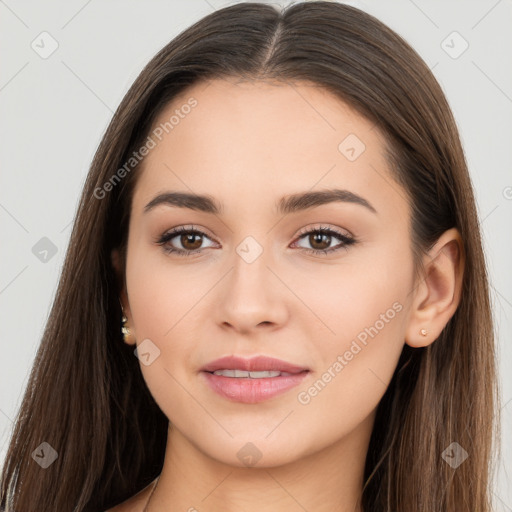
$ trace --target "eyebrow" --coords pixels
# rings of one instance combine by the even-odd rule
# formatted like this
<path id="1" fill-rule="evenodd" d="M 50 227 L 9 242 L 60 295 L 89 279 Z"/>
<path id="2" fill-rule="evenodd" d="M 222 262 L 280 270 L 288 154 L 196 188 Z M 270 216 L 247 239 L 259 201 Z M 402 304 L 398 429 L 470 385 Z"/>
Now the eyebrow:
<path id="1" fill-rule="evenodd" d="M 305 210 L 334 202 L 351 203 L 363 206 L 376 215 L 377 213 L 376 209 L 364 198 L 350 191 L 341 189 L 330 189 L 319 191 L 311 191 L 293 194 L 282 197 L 276 205 L 279 214 L 289 214 Z M 144 212 L 148 212 L 157 206 L 162 204 L 175 207 L 189 209 L 217 215 L 223 211 L 222 204 L 218 202 L 212 197 L 208 195 L 202 195 L 185 192 L 165 192 L 160 194 L 150 201 L 144 208 Z"/>

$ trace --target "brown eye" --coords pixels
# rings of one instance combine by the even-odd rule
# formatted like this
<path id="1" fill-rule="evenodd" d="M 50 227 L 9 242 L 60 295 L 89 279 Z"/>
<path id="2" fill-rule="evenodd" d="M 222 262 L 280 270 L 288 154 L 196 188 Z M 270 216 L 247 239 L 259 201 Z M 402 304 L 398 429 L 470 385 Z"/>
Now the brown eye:
<path id="1" fill-rule="evenodd" d="M 202 236 L 195 233 L 191 233 L 189 234 L 185 234 L 179 235 L 180 242 L 184 249 L 190 250 L 194 250 L 198 249 L 201 245 L 202 241 Z"/>
<path id="2" fill-rule="evenodd" d="M 308 239 L 313 249 L 320 250 L 324 250 L 330 247 L 331 240 L 331 236 L 320 232 L 316 232 L 308 235 Z"/>
<path id="3" fill-rule="evenodd" d="M 308 252 L 315 254 L 325 254 L 332 253 L 343 248 L 347 249 L 352 244 L 356 243 L 356 239 L 352 237 L 330 228 L 322 227 L 316 229 L 312 229 L 302 232 L 298 240 L 300 241 L 304 240 L 312 247 L 310 248 L 299 245 L 299 247 Z M 337 239 L 341 242 L 336 245 L 337 246 L 331 247 L 332 240 Z"/>
<path id="4" fill-rule="evenodd" d="M 196 229 L 183 227 L 180 227 L 165 233 L 157 240 L 157 244 L 162 246 L 167 253 L 174 253 L 178 255 L 189 255 L 201 252 L 206 247 L 201 247 L 205 240 L 210 238 L 204 233 Z"/>

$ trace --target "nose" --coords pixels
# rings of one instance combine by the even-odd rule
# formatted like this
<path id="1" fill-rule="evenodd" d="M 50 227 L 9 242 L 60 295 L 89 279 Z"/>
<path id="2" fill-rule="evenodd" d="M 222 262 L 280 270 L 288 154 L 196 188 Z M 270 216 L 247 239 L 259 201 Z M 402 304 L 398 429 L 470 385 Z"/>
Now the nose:
<path id="1" fill-rule="evenodd" d="M 267 253 L 263 251 L 254 261 L 247 260 L 235 253 L 233 260 L 233 267 L 224 279 L 219 293 L 214 300 L 218 300 L 216 308 L 217 322 L 225 328 L 229 328 L 243 334 L 248 334 L 254 330 L 267 329 L 277 329 L 286 323 L 289 312 L 287 305 L 290 293 L 268 265 Z"/>

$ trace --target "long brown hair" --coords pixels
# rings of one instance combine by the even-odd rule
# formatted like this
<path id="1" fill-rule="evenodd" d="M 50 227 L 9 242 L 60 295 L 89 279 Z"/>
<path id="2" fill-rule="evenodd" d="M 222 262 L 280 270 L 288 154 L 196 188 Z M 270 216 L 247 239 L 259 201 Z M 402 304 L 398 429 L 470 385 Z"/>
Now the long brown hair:
<path id="1" fill-rule="evenodd" d="M 122 342 L 119 287 L 111 261 L 112 248 L 125 250 L 131 198 L 137 175 L 136 166 L 105 193 L 98 192 L 146 139 L 157 114 L 179 93 L 200 80 L 229 76 L 290 82 L 307 81 L 329 90 L 377 125 L 389 144 L 389 160 L 397 181 L 404 187 L 412 208 L 412 247 L 419 258 L 447 228 L 457 227 L 462 237 L 466 262 L 461 303 L 439 338 L 424 350 L 405 346 L 391 383 L 379 405 L 366 461 L 362 502 L 366 512 L 402 511 L 429 512 L 489 511 L 493 440 L 497 430 L 493 417 L 497 401 L 494 340 L 487 277 L 472 187 L 454 119 L 443 93 L 429 68 L 406 42 L 377 19 L 355 8 L 333 2 L 296 3 L 282 10 L 260 3 L 242 3 L 223 8 L 201 19 L 170 42 L 145 67 L 120 104 L 95 154 L 79 205 L 58 289 L 17 418 L 1 477 L 0 506 L 25 512 L 102 511 L 127 499 L 153 481 L 162 469 L 168 423 L 146 386 L 132 348 Z M 443 453 L 454 441 L 468 452 L 468 460 L 455 469 L 444 461 Z M 59 454 L 46 470 L 36 463 L 33 453 L 45 441 Z"/>

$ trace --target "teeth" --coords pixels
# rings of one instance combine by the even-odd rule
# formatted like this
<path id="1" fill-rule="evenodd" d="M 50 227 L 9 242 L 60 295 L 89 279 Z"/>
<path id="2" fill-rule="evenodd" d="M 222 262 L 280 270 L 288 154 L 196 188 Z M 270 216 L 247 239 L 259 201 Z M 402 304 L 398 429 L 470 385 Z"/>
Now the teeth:
<path id="1" fill-rule="evenodd" d="M 234 370 L 230 370 L 226 369 L 224 370 L 217 370 L 213 372 L 213 374 L 227 377 L 246 378 L 251 378 L 255 379 L 260 378 L 265 378 L 281 376 L 290 375 L 289 373 L 276 371 L 252 371 Z"/>

